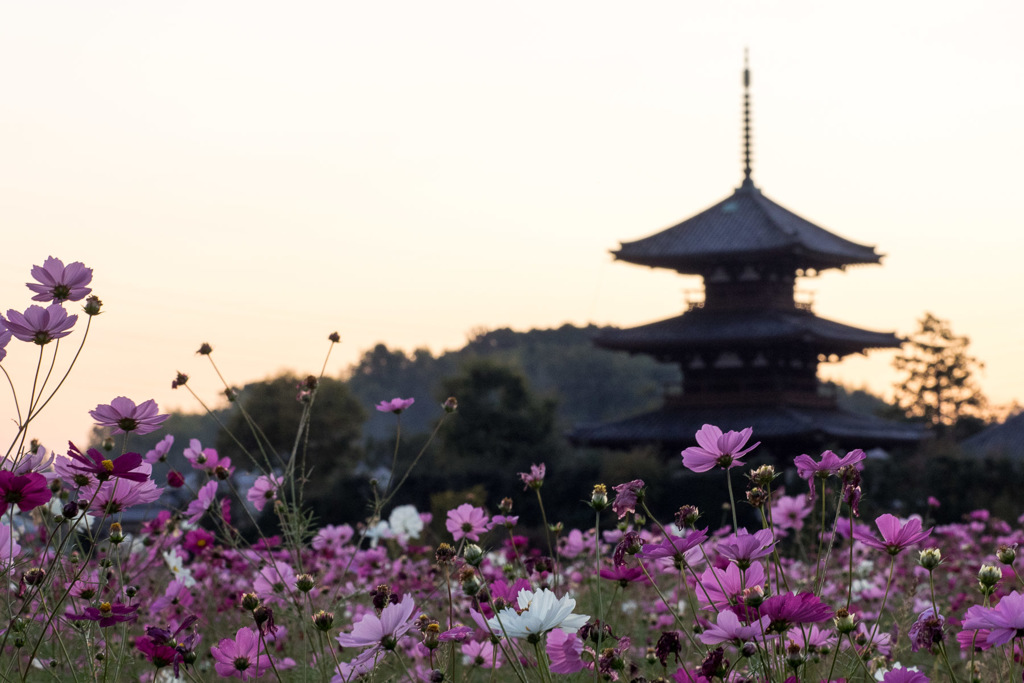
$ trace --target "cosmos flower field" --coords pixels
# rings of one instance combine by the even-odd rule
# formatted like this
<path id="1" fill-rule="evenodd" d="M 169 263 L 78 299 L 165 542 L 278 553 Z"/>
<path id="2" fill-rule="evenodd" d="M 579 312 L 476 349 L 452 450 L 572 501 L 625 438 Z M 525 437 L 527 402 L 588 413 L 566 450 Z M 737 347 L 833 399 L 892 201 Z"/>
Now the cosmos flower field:
<path id="1" fill-rule="evenodd" d="M 32 305 L 1 317 L 0 362 L 8 353 L 39 354 L 41 371 L 31 387 L 12 387 L 18 433 L 0 462 L 0 681 L 382 681 L 550 683 L 554 681 L 797 682 L 846 681 L 1023 681 L 1024 586 L 1015 563 L 1023 520 L 1001 520 L 979 509 L 957 524 L 934 526 L 927 518 L 940 501 L 910 517 L 859 515 L 864 452 L 796 454 L 792 461 L 753 468 L 743 459 L 758 447 L 750 430 L 729 433 L 707 424 L 670 466 L 728 482 L 732 523 L 713 529 L 687 500 L 666 502 L 677 511 L 671 520 L 654 518 L 643 481 L 585 483 L 578 496 L 593 514 L 591 527 L 566 529 L 556 522 L 527 536 L 515 511 L 542 505 L 546 469 L 540 461 L 527 472 L 508 472 L 523 494 L 488 509 L 464 501 L 437 520 L 403 502 L 404 471 L 389 473 L 396 486 L 377 492 L 370 515 L 359 524 L 318 526 L 303 509 L 302 462 L 295 452 L 278 462 L 262 448 L 235 464 L 196 440 L 178 444 L 169 436 L 146 454 L 127 451 L 128 436 L 158 431 L 166 418 L 153 401 L 116 397 L 90 414 L 117 437 L 110 451 L 71 446 L 54 451 L 27 439 L 32 422 L 63 382 L 103 305 L 90 291 L 91 269 L 51 257 L 31 270 Z M 245 540 L 231 509 L 275 514 L 281 532 Z M 178 449 L 196 475 L 171 472 L 166 481 L 154 481 L 153 466 Z M 298 388 L 304 414 L 295 430 L 300 437 L 316 407 L 316 377 Z M 413 404 L 412 398 L 383 399 L 376 409 L 398 415 Z M 801 489 L 784 491 L 776 482 L 783 469 L 796 469 Z M 126 513 L 144 506 L 155 511 L 145 522 L 128 524 Z M 455 397 L 438 408 L 439 419 L 458 419 Z M 172 505 L 168 490 L 191 490 L 187 504 Z M 242 469 L 253 473 L 246 487 L 237 485 Z M 178 374 L 174 385 L 187 389 L 188 377 Z"/>

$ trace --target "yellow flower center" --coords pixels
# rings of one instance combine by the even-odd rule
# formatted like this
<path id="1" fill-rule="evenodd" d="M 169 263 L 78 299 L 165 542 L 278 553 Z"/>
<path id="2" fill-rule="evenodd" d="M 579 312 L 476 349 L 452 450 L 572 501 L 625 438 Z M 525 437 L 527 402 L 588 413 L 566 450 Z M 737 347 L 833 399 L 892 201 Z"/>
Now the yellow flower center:
<path id="1" fill-rule="evenodd" d="M 114 472 L 114 465 L 112 460 L 103 460 L 100 464 L 109 472 Z"/>
<path id="2" fill-rule="evenodd" d="M 201 548 L 206 546 L 206 539 L 200 539 L 196 541 L 196 545 Z"/>
<path id="3" fill-rule="evenodd" d="M 105 614 L 109 614 L 112 610 L 111 602 L 104 602 L 99 605 L 99 609 L 101 613 Z"/>

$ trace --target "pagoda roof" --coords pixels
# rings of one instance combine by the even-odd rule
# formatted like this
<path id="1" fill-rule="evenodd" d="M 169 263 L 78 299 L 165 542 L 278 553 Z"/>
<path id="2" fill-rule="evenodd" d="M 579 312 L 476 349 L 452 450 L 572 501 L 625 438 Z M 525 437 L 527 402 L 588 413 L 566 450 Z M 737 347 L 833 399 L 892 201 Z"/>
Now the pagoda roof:
<path id="1" fill-rule="evenodd" d="M 665 355 L 681 348 L 711 346 L 718 348 L 742 346 L 762 346 L 773 343 L 804 343 L 819 347 L 821 352 L 844 355 L 861 351 L 866 348 L 893 348 L 901 345 L 901 339 L 891 332 L 876 332 L 847 325 L 816 316 L 808 310 L 794 309 L 725 310 L 696 309 L 682 315 L 633 328 L 605 330 L 595 338 L 595 345 L 609 349 Z"/>
<path id="2" fill-rule="evenodd" d="M 699 408 L 680 408 L 668 407 L 615 422 L 599 425 L 578 427 L 568 437 L 575 443 L 616 448 L 627 447 L 642 443 L 659 443 L 681 447 L 694 444 L 694 434 L 706 424 L 713 424 L 725 431 L 753 428 L 753 440 L 775 441 L 816 440 L 824 443 L 837 440 L 848 443 L 853 447 L 868 448 L 876 446 L 917 443 L 927 436 L 927 432 L 919 425 L 893 422 L 873 416 L 833 409 L 784 406 L 769 407 Z"/>
<path id="3" fill-rule="evenodd" d="M 874 247 L 855 243 L 815 225 L 769 199 L 747 178 L 731 196 L 683 222 L 640 240 L 621 243 L 620 248 L 612 252 L 617 259 L 647 266 L 672 268 L 681 273 L 702 274 L 712 267 L 729 263 L 747 263 L 769 259 L 785 259 L 796 268 L 820 270 L 843 267 L 847 265 L 879 263 L 882 256 L 874 251 Z"/>
<path id="4" fill-rule="evenodd" d="M 1016 460 L 1024 460 L 1024 412 L 1006 419 L 1003 423 L 991 426 L 961 442 L 961 447 L 965 453 L 980 457 L 1006 457 Z"/>

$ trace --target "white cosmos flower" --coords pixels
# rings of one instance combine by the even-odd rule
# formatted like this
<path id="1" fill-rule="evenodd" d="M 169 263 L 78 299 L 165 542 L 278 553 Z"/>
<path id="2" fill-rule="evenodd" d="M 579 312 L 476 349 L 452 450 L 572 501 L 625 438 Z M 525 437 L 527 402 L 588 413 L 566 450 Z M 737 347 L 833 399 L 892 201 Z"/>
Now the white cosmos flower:
<path id="1" fill-rule="evenodd" d="M 401 539 L 418 539 L 420 534 L 424 528 L 423 522 L 419 514 L 414 505 L 402 505 L 396 507 L 390 514 L 388 522 L 392 533 Z"/>
<path id="2" fill-rule="evenodd" d="M 572 614 L 577 602 L 567 594 L 559 598 L 547 588 L 532 592 L 524 589 L 519 592 L 517 599 L 521 611 L 517 613 L 513 608 L 507 607 L 486 623 L 497 634 L 503 633 L 509 637 L 537 637 L 556 628 L 568 633 L 574 633 L 590 619 L 589 615 Z"/>
<path id="3" fill-rule="evenodd" d="M 174 578 L 186 587 L 190 587 L 195 586 L 196 582 L 192 575 L 191 570 L 183 566 L 183 559 L 176 554 L 175 550 L 162 552 L 164 560 L 174 576 Z"/>

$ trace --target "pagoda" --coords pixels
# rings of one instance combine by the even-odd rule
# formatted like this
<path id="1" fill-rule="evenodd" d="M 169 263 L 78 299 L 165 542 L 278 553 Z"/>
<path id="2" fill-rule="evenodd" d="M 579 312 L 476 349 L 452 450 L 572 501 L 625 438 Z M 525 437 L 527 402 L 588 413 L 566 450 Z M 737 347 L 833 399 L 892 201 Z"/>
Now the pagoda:
<path id="1" fill-rule="evenodd" d="M 666 394 L 661 409 L 613 423 L 578 427 L 569 436 L 577 444 L 616 448 L 655 443 L 675 450 L 693 444 L 694 434 L 706 423 L 729 431 L 752 427 L 754 435 L 772 453 L 814 452 L 826 448 L 867 448 L 915 444 L 924 434 L 919 428 L 839 409 L 834 390 L 817 379 L 817 365 L 871 349 L 900 347 L 901 339 L 891 332 L 870 331 L 815 316 L 809 303 L 796 300 L 796 278 L 852 265 L 881 263 L 875 248 L 849 241 L 808 221 L 766 197 L 752 180 L 750 122 L 750 71 L 744 67 L 743 181 L 731 196 L 683 222 L 645 238 L 625 243 L 612 252 L 617 260 L 703 277 L 703 297 L 690 302 L 682 315 L 628 329 L 611 329 L 594 339 L 601 348 L 649 355 L 660 361 L 678 364 L 683 375 L 680 387 Z"/>

